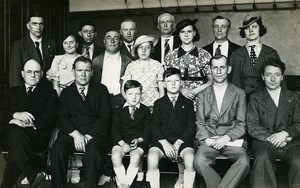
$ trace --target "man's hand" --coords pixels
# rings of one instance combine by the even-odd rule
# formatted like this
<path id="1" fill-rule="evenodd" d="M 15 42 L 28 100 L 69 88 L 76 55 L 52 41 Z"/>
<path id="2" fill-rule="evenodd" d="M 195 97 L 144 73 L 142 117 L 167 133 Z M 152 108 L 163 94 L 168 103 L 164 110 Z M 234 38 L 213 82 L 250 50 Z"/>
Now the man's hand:
<path id="1" fill-rule="evenodd" d="M 119 140 L 119 145 L 120 145 L 124 153 L 127 153 L 131 151 L 130 145 L 125 142 L 126 141 L 121 140 L 120 142 Z"/>
<path id="2" fill-rule="evenodd" d="M 280 131 L 282 132 L 275 133 L 270 136 L 271 137 L 266 138 L 267 141 L 271 143 L 274 147 L 283 147 L 282 144 L 283 146 L 285 141 L 286 142 L 289 135 L 286 131 Z"/>
<path id="3" fill-rule="evenodd" d="M 177 139 L 176 142 L 175 141 L 173 145 L 177 152 L 178 152 L 178 151 L 180 147 L 184 142 L 183 140 L 179 139 Z"/>
<path id="4" fill-rule="evenodd" d="M 16 119 L 20 120 L 26 123 L 27 124 L 32 124 L 35 119 L 33 115 L 31 113 L 27 112 L 16 112 L 13 114 L 13 118 Z"/>
<path id="5" fill-rule="evenodd" d="M 72 136 L 74 141 L 74 144 L 76 151 L 85 152 L 86 138 L 84 135 L 79 132 L 79 131 L 76 130 L 74 131 L 71 133 L 70 132 L 70 136 Z"/>
<path id="6" fill-rule="evenodd" d="M 212 147 L 215 149 L 219 150 L 223 148 L 231 139 L 228 135 L 222 135 L 224 136 L 220 136 L 211 144 L 211 148 Z"/>
<path id="7" fill-rule="evenodd" d="M 171 158 L 175 158 L 176 154 L 176 148 L 166 140 L 165 139 L 163 140 L 159 140 L 159 141 L 163 147 L 165 153 L 167 157 Z"/>
<path id="8" fill-rule="evenodd" d="M 93 137 L 88 134 L 85 134 L 85 143 L 87 144 Z"/>
<path id="9" fill-rule="evenodd" d="M 204 140 L 204 142 L 207 146 L 211 147 L 211 146 L 215 141 L 217 139 L 207 138 Z"/>
<path id="10" fill-rule="evenodd" d="M 26 124 L 26 123 L 18 119 L 14 119 L 10 120 L 9 124 L 13 124 L 18 125 L 18 126 L 23 128 L 28 127 L 33 127 L 35 130 L 35 128 L 34 124 L 30 123 Z"/>
<path id="11" fill-rule="evenodd" d="M 180 91 L 182 95 L 191 100 L 193 100 L 196 95 L 196 94 L 192 89 L 186 88 L 181 88 Z"/>

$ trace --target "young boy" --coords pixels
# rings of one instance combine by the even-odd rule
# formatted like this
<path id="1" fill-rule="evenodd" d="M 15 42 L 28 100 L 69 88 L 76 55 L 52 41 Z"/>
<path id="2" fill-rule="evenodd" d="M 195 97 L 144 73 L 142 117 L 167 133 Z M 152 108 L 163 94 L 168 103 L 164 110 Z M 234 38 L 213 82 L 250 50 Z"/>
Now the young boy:
<path id="1" fill-rule="evenodd" d="M 117 180 L 117 185 L 122 188 L 126 188 L 130 187 L 134 179 L 138 172 L 140 160 L 145 151 L 148 149 L 149 131 L 148 129 L 150 121 L 150 112 L 149 108 L 142 104 L 140 102 L 142 91 L 142 85 L 138 81 L 132 80 L 128 80 L 124 85 L 124 89 L 126 102 L 123 107 L 119 108 L 115 111 L 113 120 L 112 129 L 113 146 L 111 159 L 113 164 Z M 130 162 L 126 172 L 124 165 L 123 167 L 122 159 L 126 153 L 130 153 Z M 137 181 L 143 181 L 139 180 L 139 177 Z"/>
<path id="2" fill-rule="evenodd" d="M 180 70 L 173 68 L 168 68 L 163 75 L 164 80 L 163 84 L 166 89 L 167 94 L 155 102 L 152 120 L 151 131 L 152 140 L 151 147 L 148 154 L 148 166 L 147 179 L 150 183 L 151 187 L 158 188 L 160 187 L 160 175 L 158 167 L 159 160 L 165 155 L 173 161 L 179 162 L 181 158 L 185 167 L 183 178 L 183 184 L 184 188 L 192 188 L 194 183 L 195 175 L 195 170 L 193 166 L 194 155 L 193 142 L 196 128 L 195 123 L 195 117 L 193 107 L 193 102 L 185 97 L 180 92 L 181 74 Z"/>

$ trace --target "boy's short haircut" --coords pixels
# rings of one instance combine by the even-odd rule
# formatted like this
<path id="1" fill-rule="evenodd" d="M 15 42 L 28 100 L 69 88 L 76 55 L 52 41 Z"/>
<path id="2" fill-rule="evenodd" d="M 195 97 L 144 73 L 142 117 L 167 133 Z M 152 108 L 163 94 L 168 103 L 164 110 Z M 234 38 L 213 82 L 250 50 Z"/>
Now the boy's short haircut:
<path id="1" fill-rule="evenodd" d="M 127 80 L 124 85 L 124 92 L 126 93 L 127 90 L 134 88 L 140 88 L 141 93 L 142 91 L 142 87 L 141 83 L 135 80 Z"/>
<path id="2" fill-rule="evenodd" d="M 163 79 L 167 78 L 168 77 L 174 75 L 178 75 L 181 79 L 181 71 L 180 70 L 176 68 L 171 67 L 169 68 L 168 68 L 164 71 L 163 75 Z"/>

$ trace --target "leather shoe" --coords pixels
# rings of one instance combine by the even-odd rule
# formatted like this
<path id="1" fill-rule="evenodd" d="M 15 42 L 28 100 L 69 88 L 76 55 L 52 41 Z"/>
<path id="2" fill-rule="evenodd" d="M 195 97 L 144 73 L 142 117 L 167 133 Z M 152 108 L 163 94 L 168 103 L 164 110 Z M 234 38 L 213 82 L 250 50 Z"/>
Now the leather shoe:
<path id="1" fill-rule="evenodd" d="M 45 174 L 43 172 L 39 172 L 39 174 L 38 172 L 35 178 L 32 182 L 30 188 L 39 188 L 43 186 L 45 182 Z"/>
<path id="2" fill-rule="evenodd" d="M 111 177 L 110 176 L 102 175 L 99 179 L 98 185 L 101 186 L 107 183 L 111 182 Z"/>

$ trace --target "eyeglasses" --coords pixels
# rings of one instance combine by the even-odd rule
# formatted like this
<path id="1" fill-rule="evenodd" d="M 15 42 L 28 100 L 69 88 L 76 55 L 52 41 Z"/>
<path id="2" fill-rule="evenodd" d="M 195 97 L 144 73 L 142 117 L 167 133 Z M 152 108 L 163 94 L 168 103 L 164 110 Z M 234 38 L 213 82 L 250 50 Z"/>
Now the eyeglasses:
<path id="1" fill-rule="evenodd" d="M 29 70 L 24 72 L 28 75 L 32 75 L 32 74 L 36 75 L 40 75 L 41 73 L 41 71 L 33 71 Z"/>

